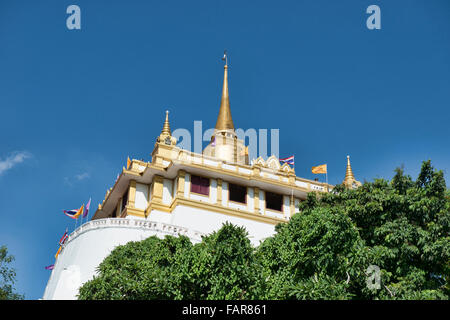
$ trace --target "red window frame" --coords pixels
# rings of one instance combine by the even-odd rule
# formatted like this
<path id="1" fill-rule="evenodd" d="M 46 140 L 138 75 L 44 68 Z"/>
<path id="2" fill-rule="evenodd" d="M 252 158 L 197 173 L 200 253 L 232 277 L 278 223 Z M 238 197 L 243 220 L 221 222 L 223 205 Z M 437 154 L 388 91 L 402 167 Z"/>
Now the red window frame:
<path id="1" fill-rule="evenodd" d="M 200 177 L 202 176 L 191 175 L 191 183 L 190 190 L 191 192 L 203 195 L 209 196 L 210 184 L 210 179 L 208 178 Z"/>

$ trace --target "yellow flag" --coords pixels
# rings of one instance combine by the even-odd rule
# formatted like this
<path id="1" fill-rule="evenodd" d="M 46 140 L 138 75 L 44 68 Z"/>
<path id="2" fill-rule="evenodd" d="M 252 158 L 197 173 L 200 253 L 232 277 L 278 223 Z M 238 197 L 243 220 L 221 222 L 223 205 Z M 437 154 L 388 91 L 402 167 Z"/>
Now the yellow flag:
<path id="1" fill-rule="evenodd" d="M 327 165 L 325 164 L 321 165 L 313 167 L 312 168 L 312 173 L 315 174 L 323 174 L 327 173 Z"/>
<path id="2" fill-rule="evenodd" d="M 84 209 L 84 204 L 83 204 L 74 216 L 75 220 L 76 219 L 83 213 Z"/>
<path id="3" fill-rule="evenodd" d="M 129 157 L 128 156 L 127 161 L 127 169 L 129 169 L 129 165 L 130 167 L 131 161 Z"/>
<path id="4" fill-rule="evenodd" d="M 55 260 L 57 258 L 61 250 L 61 246 L 60 246 L 56 254 L 55 255 Z"/>
<path id="5" fill-rule="evenodd" d="M 243 150 L 242 148 L 240 155 L 243 156 L 248 155 L 248 146 L 246 146 Z"/>

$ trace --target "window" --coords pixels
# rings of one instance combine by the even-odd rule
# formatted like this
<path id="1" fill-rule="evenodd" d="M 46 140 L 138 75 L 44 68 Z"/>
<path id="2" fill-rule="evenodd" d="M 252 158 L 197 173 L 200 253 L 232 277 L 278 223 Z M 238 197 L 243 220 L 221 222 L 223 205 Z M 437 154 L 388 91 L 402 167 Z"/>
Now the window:
<path id="1" fill-rule="evenodd" d="M 278 211 L 282 211 L 282 206 L 283 196 L 279 194 L 268 192 L 265 193 L 266 199 L 266 208 Z"/>
<path id="2" fill-rule="evenodd" d="M 127 189 L 124 194 L 122 199 L 121 212 L 124 210 L 126 205 L 127 205 L 128 197 L 128 189 Z"/>
<path id="3" fill-rule="evenodd" d="M 201 177 L 193 175 L 191 177 L 191 186 L 190 191 L 196 193 L 209 196 L 209 191 L 210 179 Z"/>
<path id="4" fill-rule="evenodd" d="M 245 204 L 246 202 L 247 188 L 243 186 L 232 184 L 230 182 L 229 187 L 229 200 L 231 201 L 243 203 Z"/>

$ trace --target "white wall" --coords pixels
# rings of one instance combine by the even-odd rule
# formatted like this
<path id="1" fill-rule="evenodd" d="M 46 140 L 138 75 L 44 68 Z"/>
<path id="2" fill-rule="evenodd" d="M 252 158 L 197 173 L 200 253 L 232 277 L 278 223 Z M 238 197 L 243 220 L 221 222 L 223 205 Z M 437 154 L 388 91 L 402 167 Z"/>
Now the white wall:
<path id="1" fill-rule="evenodd" d="M 149 237 L 155 235 L 161 238 L 168 234 L 174 235 L 183 234 L 187 236 L 195 243 L 200 241 L 200 234 L 197 234 L 196 230 L 189 230 L 185 227 L 166 224 L 152 220 L 146 220 L 137 218 L 131 219 L 124 219 L 113 218 L 109 219 L 101 219 L 88 222 L 71 234 L 69 239 L 56 261 L 42 299 L 72 300 L 76 298 L 80 286 L 87 281 L 92 279 L 96 272 L 97 267 L 110 253 L 116 246 L 125 244 L 130 241 L 140 241 Z M 153 218 L 158 215 L 152 215 Z M 165 215 L 170 216 L 166 212 Z"/>
<path id="2" fill-rule="evenodd" d="M 151 212 L 147 219 L 134 217 L 133 219 L 120 219 L 116 218 L 95 220 L 88 222 L 71 234 L 68 242 L 57 259 L 42 299 L 56 299 L 60 300 L 75 299 L 80 286 L 87 281 L 92 279 L 96 272 L 96 268 L 116 246 L 125 244 L 130 241 L 140 241 L 154 235 L 161 238 L 168 234 L 178 235 L 181 231 L 195 243 L 200 241 L 201 234 L 208 234 L 221 228 L 224 222 L 229 222 L 236 225 L 245 227 L 248 232 L 251 243 L 256 246 L 265 238 L 273 235 L 275 231 L 274 225 L 243 218 L 231 216 L 201 209 L 178 205 L 172 213 L 161 212 L 155 210 Z M 140 227 L 145 223 L 146 227 Z M 153 223 L 155 227 L 150 227 Z"/>
<path id="3" fill-rule="evenodd" d="M 136 190 L 135 207 L 139 209 L 145 210 L 147 208 L 148 202 L 149 190 L 149 186 L 146 184 L 136 183 Z"/>
<path id="4" fill-rule="evenodd" d="M 185 183 L 184 196 L 185 198 L 189 198 L 190 188 L 190 174 L 186 173 L 185 176 Z"/>
<path id="5" fill-rule="evenodd" d="M 288 196 L 283 196 L 283 212 L 285 217 L 289 217 L 290 215 L 290 197 Z"/>
<path id="6" fill-rule="evenodd" d="M 210 197 L 211 203 L 217 203 L 217 180 L 215 179 L 210 179 Z"/>
<path id="7" fill-rule="evenodd" d="M 294 201 L 295 210 L 295 214 L 296 213 L 300 211 L 299 208 L 300 200 L 296 198 Z"/>
<path id="8" fill-rule="evenodd" d="M 203 233 L 208 234 L 221 228 L 223 223 L 227 221 L 235 225 L 244 226 L 249 233 L 249 237 L 253 245 L 258 246 L 261 240 L 274 234 L 275 230 L 273 225 L 253 220 L 223 214 L 196 208 L 180 205 L 178 205 L 171 214 L 173 215 L 172 224 L 184 226 L 189 229 L 197 230 Z"/>
<path id="9" fill-rule="evenodd" d="M 251 212 L 254 212 L 255 209 L 254 204 L 255 200 L 254 199 L 254 188 L 247 188 L 247 210 Z"/>
<path id="10" fill-rule="evenodd" d="M 228 183 L 224 181 L 222 183 L 222 206 L 228 206 Z"/>
<path id="11" fill-rule="evenodd" d="M 259 203 L 260 201 L 259 205 L 260 211 L 262 213 L 264 213 L 265 209 L 265 192 L 263 190 L 259 190 Z"/>
<path id="12" fill-rule="evenodd" d="M 172 201 L 173 197 L 173 181 L 169 179 L 164 179 L 163 182 L 163 195 L 162 202 L 167 205 L 170 205 Z"/>

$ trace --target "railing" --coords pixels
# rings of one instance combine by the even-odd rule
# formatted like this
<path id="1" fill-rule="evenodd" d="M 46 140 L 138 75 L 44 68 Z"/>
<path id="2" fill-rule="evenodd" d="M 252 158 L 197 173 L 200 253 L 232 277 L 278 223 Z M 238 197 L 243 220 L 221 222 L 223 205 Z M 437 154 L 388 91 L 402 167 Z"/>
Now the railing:
<path id="1" fill-rule="evenodd" d="M 121 218 L 106 218 L 102 219 L 99 219 L 87 222 L 79 227 L 70 234 L 66 243 L 67 244 L 83 233 L 92 230 L 108 227 L 121 227 L 139 229 L 143 229 L 160 232 L 165 234 L 174 236 L 183 235 L 188 237 L 193 240 L 201 241 L 201 237 L 205 234 L 198 231 L 170 224 L 155 221 Z"/>
<path id="2" fill-rule="evenodd" d="M 228 163 L 217 158 L 196 153 L 186 150 L 180 149 L 176 158 L 177 161 L 188 163 L 202 164 L 203 165 L 217 168 L 218 163 L 222 163 L 221 168 L 230 171 L 246 176 L 251 176 L 255 174 L 253 171 L 253 167 L 257 162 L 251 165 L 246 164 Z M 327 191 L 327 185 L 329 191 L 333 186 L 322 182 L 318 182 L 302 178 L 295 176 L 295 185 L 311 191 Z M 267 167 L 262 167 L 259 175 L 260 177 L 278 181 L 280 177 L 280 170 L 274 170 Z M 207 164 L 204 160 L 217 163 L 216 165 Z M 287 177 L 282 173 L 281 177 Z M 267 177 L 263 176 L 267 173 Z"/>

